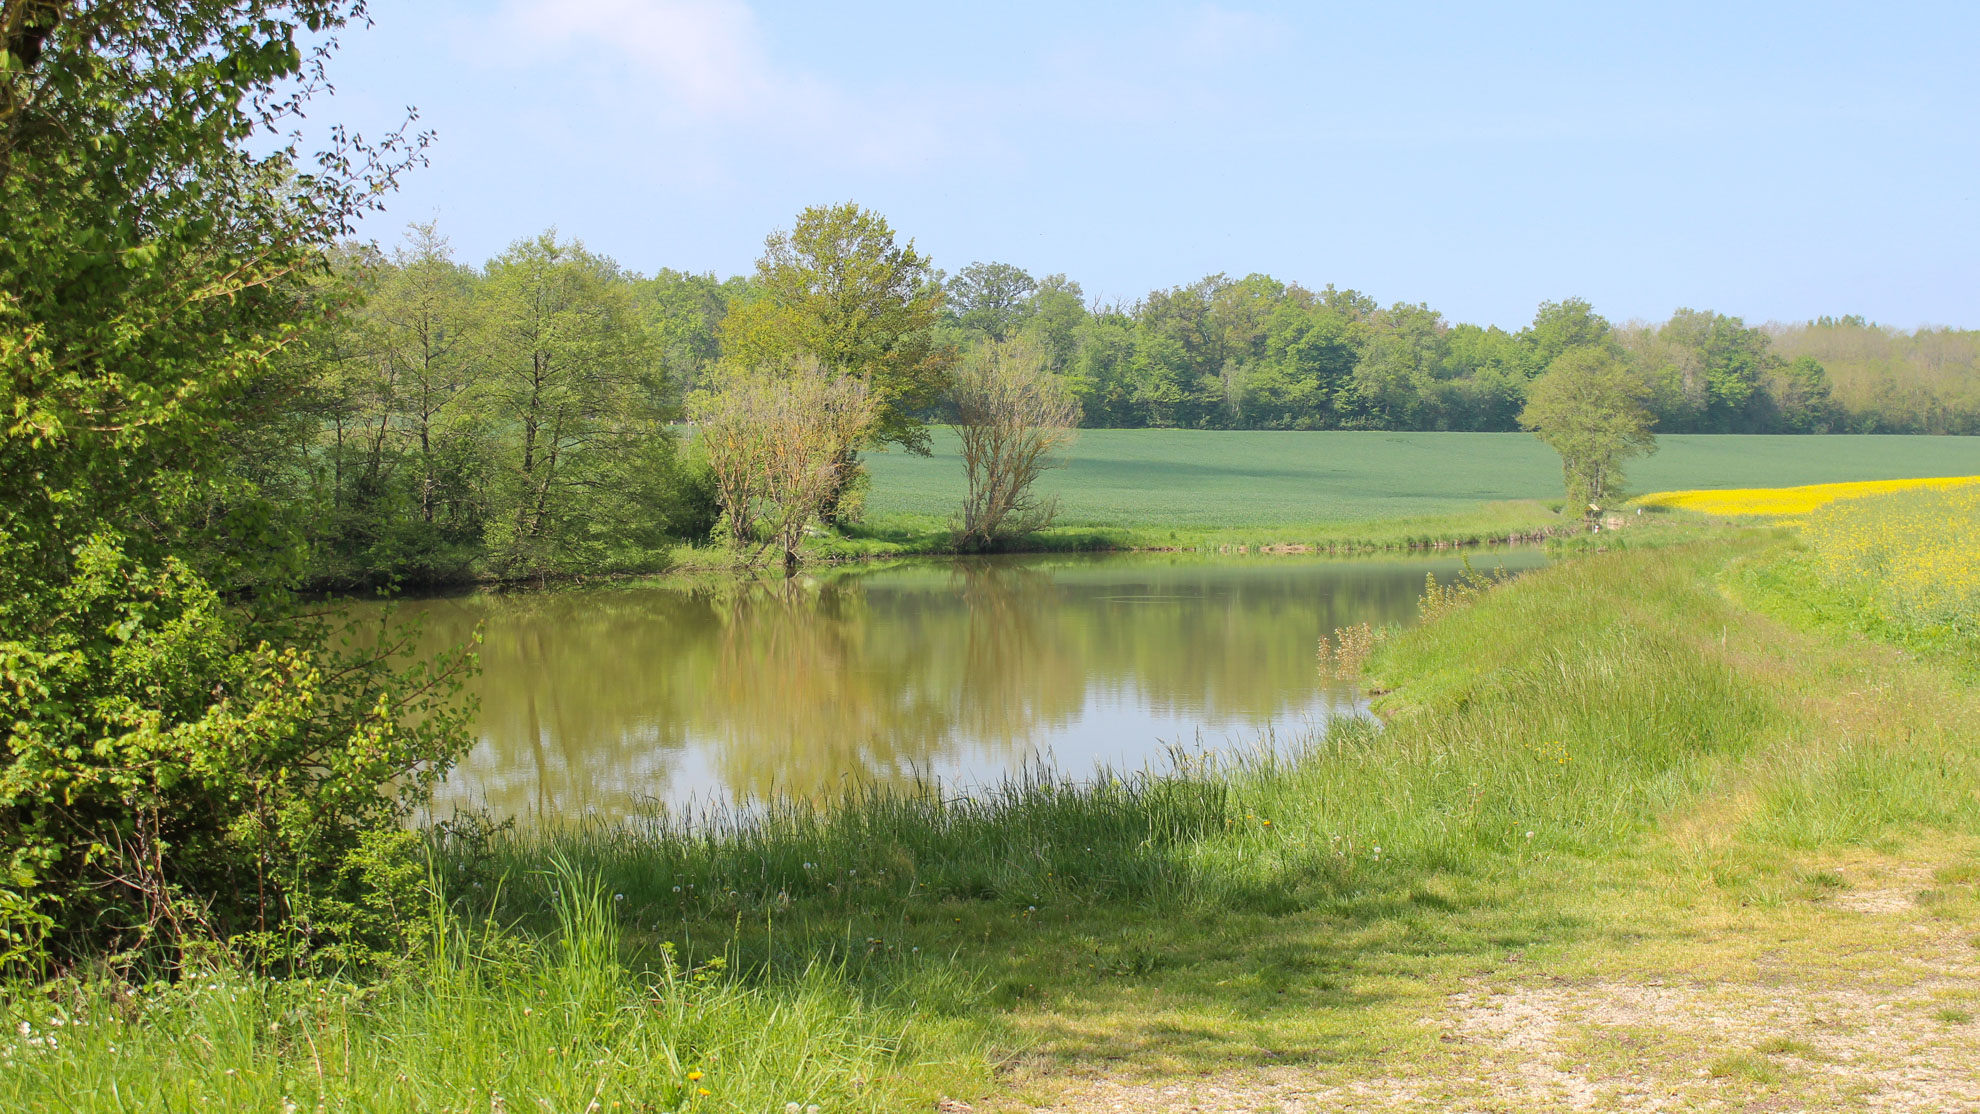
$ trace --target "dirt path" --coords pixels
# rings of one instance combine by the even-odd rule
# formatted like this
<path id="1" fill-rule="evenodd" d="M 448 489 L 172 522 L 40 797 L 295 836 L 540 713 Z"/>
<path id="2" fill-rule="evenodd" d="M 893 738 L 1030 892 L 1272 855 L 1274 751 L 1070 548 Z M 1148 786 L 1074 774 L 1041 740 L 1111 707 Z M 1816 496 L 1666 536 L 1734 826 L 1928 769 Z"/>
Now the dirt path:
<path id="1" fill-rule="evenodd" d="M 1127 1065 L 1112 1065 L 1111 1073 L 1034 1078 L 1019 1085 L 1023 1095 L 995 1108 L 1068 1114 L 1202 1112 L 1501 1111 L 1980 1111 L 1980 923 L 1975 923 L 1972 871 L 1913 861 L 1860 859 L 1831 865 L 1833 895 L 1785 909 L 1729 909 L 1690 940 L 1670 940 L 1576 960 L 1564 968 L 1461 980 L 1417 1023 L 1434 1036 L 1435 1051 L 1405 1051 L 1393 1062 L 1318 1064 L 1190 1077 L 1143 1077 Z"/>
<path id="2" fill-rule="evenodd" d="M 1098 987 L 1045 1004 L 1022 1023 L 1038 1038 L 1039 1057 L 1009 1073 L 1002 1096 L 978 1109 L 1066 1114 L 1317 1114 L 1321 1112 L 1736 1111 L 1980 1112 L 1980 840 L 1918 830 L 1885 795 L 1910 782 L 1851 774 L 1883 753 L 1950 766 L 1966 761 L 1980 728 L 1977 695 L 1888 649 L 1790 629 L 1755 615 L 1707 646 L 1791 705 L 1795 717 L 1707 794 L 1671 817 L 1641 851 L 1598 864 L 1579 859 L 1554 880 L 1511 867 L 1495 900 L 1448 903 L 1449 913 L 1362 922 L 1250 922 L 1103 999 Z M 1772 827 L 1768 788 L 1799 781 L 1862 793 L 1860 817 L 1843 796 L 1805 805 L 1833 827 Z M 1267 960 L 1295 969 L 1304 953 L 1326 977 L 1269 982 Z M 1220 994 L 1246 981 L 1283 987 L 1273 996 Z M 1863 848 L 1818 855 L 1789 848 L 1851 843 Z"/>

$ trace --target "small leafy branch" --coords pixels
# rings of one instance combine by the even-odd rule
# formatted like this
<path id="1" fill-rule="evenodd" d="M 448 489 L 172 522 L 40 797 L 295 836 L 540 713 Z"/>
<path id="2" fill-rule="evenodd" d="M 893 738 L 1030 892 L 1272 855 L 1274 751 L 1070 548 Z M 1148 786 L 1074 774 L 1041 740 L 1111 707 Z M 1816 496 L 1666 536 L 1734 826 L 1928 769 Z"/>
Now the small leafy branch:
<path id="1" fill-rule="evenodd" d="M 1320 639 L 1318 655 L 1322 674 L 1340 681 L 1354 681 L 1360 676 L 1365 662 L 1379 644 L 1387 638 L 1391 628 L 1374 628 L 1367 621 L 1353 626 L 1337 628 L 1331 637 L 1324 636 Z"/>
<path id="2" fill-rule="evenodd" d="M 1453 611 L 1467 606 L 1489 589 L 1510 579 L 1512 575 L 1502 567 L 1495 568 L 1490 574 L 1482 574 L 1472 568 L 1467 557 L 1459 575 L 1448 584 L 1440 584 L 1434 574 L 1426 574 L 1425 590 L 1419 601 L 1420 621 L 1426 624 L 1433 622 Z"/>

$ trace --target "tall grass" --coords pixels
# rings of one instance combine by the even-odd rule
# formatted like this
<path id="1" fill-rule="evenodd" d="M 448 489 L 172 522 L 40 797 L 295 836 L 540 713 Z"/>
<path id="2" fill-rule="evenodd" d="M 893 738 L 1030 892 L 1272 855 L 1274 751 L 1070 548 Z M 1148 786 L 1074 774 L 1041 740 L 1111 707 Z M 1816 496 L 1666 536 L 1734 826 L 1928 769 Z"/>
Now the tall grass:
<path id="1" fill-rule="evenodd" d="M 542 936 L 481 925 L 436 910 L 432 950 L 417 965 L 385 981 L 267 979 L 216 970 L 133 990 L 118 984 L 69 983 L 8 1000 L 0 1046 L 0 1109 L 24 1111 L 374 1110 L 441 1111 L 777 1110 L 829 1101 L 834 1109 L 891 1109 L 902 1097 L 889 1080 L 901 1052 L 905 1015 L 863 1002 L 829 966 L 808 965 L 772 982 L 747 983 L 726 977 L 718 961 L 688 967 L 663 949 L 635 967 L 623 947 L 615 898 L 592 876 L 554 858 L 541 878 L 555 927 Z"/>

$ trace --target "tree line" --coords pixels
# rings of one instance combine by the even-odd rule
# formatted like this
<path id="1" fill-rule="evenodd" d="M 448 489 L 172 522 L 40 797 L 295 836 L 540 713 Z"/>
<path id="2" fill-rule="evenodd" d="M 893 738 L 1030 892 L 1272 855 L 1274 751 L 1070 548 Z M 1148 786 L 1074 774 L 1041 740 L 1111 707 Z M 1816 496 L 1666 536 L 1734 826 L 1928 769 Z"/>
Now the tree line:
<path id="1" fill-rule="evenodd" d="M 1063 274 L 1037 278 L 1012 264 L 972 263 L 952 275 L 933 273 L 942 298 L 935 333 L 961 351 L 982 342 L 1025 337 L 1041 346 L 1081 406 L 1084 427 L 1110 428 L 1314 429 L 1516 431 L 1530 382 L 1567 349 L 1592 343 L 1614 351 L 1644 384 L 1659 433 L 1980 434 L 1980 330 L 1926 328 L 1908 332 L 1853 316 L 1818 318 L 1804 323 L 1751 325 L 1738 317 L 1707 310 L 1679 309 L 1663 322 L 1611 322 L 1578 297 L 1542 304 L 1529 324 L 1517 331 L 1448 321 L 1426 304 L 1381 305 L 1366 294 L 1329 286 L 1316 290 L 1263 275 L 1211 276 L 1125 304 L 1099 304 Z M 650 280 L 662 296 L 675 373 L 687 380 L 718 357 L 722 316 L 751 298 L 750 280 L 664 271 Z"/>
<path id="2" fill-rule="evenodd" d="M 1008 264 L 972 264 L 947 280 L 944 325 L 960 342 L 1025 334 L 1044 344 L 1080 400 L 1088 427 L 1517 431 L 1529 384 L 1566 350 L 1590 344 L 1613 351 L 1645 386 L 1659 433 L 1980 433 L 1980 330 L 1932 330 L 1904 333 L 1854 317 L 1825 318 L 1799 326 L 1749 326 L 1740 318 L 1706 310 L 1679 309 L 1665 322 L 1612 324 L 1581 298 L 1541 304 L 1530 324 L 1516 331 L 1449 321 L 1426 304 L 1381 305 L 1364 293 L 1327 286 L 1317 291 L 1260 274 L 1234 280 L 1220 274 L 1151 294 L 1131 305 L 1094 305 L 1063 275 L 1037 279 Z"/>
<path id="3" fill-rule="evenodd" d="M 1980 433 L 1980 331 L 1886 329 L 1854 316 L 1761 327 L 1714 311 L 1679 309 L 1665 322 L 1612 324 L 1581 298 L 1544 303 L 1521 330 L 1449 322 L 1425 304 L 1383 305 L 1355 290 L 1215 275 L 1123 305 L 1096 304 L 1063 274 L 1037 278 L 1012 264 L 974 262 L 948 275 L 872 212 L 847 204 L 806 209 L 790 229 L 771 234 L 754 274 L 727 278 L 669 270 L 643 276 L 550 231 L 521 241 L 479 267 L 459 263 L 436 228 L 417 225 L 394 251 L 346 246 L 314 295 L 335 311 L 285 358 L 292 388 L 240 458 L 246 478 L 292 512 L 311 541 L 313 581 L 357 585 L 387 574 L 413 583 L 651 567 L 679 539 L 717 536 L 745 545 L 781 537 L 789 554 L 809 524 L 857 519 L 863 480 L 858 453 L 879 444 L 925 452 L 929 426 L 971 412 L 977 431 L 991 417 L 956 392 L 1002 366 L 1003 403 L 1089 427 L 1519 431 L 1536 380 L 1566 353 L 1593 349 L 1614 360 L 1660 433 Z M 980 546 L 1050 517 L 1022 488 L 995 492 L 1010 464 L 977 453 L 962 533 Z M 864 383 L 872 413 L 832 433 L 788 422 L 819 407 L 841 377 Z M 781 414 L 786 448 L 809 436 L 833 459 L 780 458 L 735 438 Z M 781 413 L 774 384 L 743 382 L 754 371 L 796 383 L 798 361 L 811 361 L 813 399 Z M 681 435 L 687 417 L 730 438 L 716 452 Z M 980 522 L 982 508 L 1008 506 L 1008 524 Z M 973 451 L 1004 440 L 962 437 Z M 716 413 L 726 403 L 758 414 Z"/>
<path id="4" fill-rule="evenodd" d="M 652 326 L 651 283 L 553 232 L 519 241 L 478 269 L 460 265 L 433 226 L 417 226 L 395 252 L 346 246 L 314 285 L 309 297 L 330 307 L 284 356 L 274 406 L 251 425 L 253 438 L 236 459 L 241 477 L 288 515 L 310 549 L 310 580 L 329 586 L 367 584 L 386 574 L 412 583 L 440 583 L 482 574 L 512 578 L 579 569 L 598 571 L 648 566 L 678 538 L 708 532 L 707 499 L 667 426 L 679 413 L 666 376 L 668 334 Z"/>
<path id="5" fill-rule="evenodd" d="M 1028 490 L 1079 418 L 1076 401 L 1037 343 L 958 337 L 943 324 L 940 273 L 877 214 L 850 204 L 807 208 L 790 229 L 771 234 L 753 277 L 722 282 L 669 272 L 643 277 L 551 231 L 520 241 L 478 268 L 460 264 L 433 225 L 416 226 L 396 250 L 345 245 L 311 288 L 315 324 L 284 351 L 264 409 L 248 418 L 234 462 L 238 481 L 282 514 L 307 545 L 305 580 L 322 588 L 641 570 L 662 566 L 680 540 L 727 541 L 745 562 L 779 555 L 791 567 L 807 530 L 858 519 L 866 480 L 859 454 L 879 445 L 926 453 L 933 423 L 960 431 L 970 498 L 959 508 L 958 545 L 981 549 L 1049 523 L 1052 508 Z"/>

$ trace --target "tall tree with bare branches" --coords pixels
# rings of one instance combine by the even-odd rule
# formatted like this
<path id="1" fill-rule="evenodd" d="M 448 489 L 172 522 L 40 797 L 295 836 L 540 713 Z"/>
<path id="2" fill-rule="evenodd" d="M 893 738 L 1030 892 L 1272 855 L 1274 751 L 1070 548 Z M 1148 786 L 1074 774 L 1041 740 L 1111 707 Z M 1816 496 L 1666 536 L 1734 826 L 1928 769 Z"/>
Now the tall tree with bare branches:
<path id="1" fill-rule="evenodd" d="M 879 396 L 865 379 L 827 369 L 806 355 L 751 368 L 724 366 L 690 400 L 690 417 L 697 424 L 704 452 L 712 468 L 732 543 L 741 549 L 756 540 L 758 555 L 771 546 L 781 552 L 786 575 L 795 571 L 805 529 L 823 513 L 839 490 L 841 461 L 870 434 L 882 411 Z"/>
<path id="2" fill-rule="evenodd" d="M 953 427 L 958 436 L 969 487 L 957 543 L 964 548 L 988 548 L 1006 539 L 1037 531 L 1048 525 L 1056 513 L 1056 500 L 1041 501 L 1032 489 L 1041 472 L 1058 464 L 1053 454 L 1074 441 L 1081 407 L 1061 379 L 1049 370 L 1047 352 L 1030 338 L 986 343 L 973 350 L 955 375 L 952 383 Z"/>

